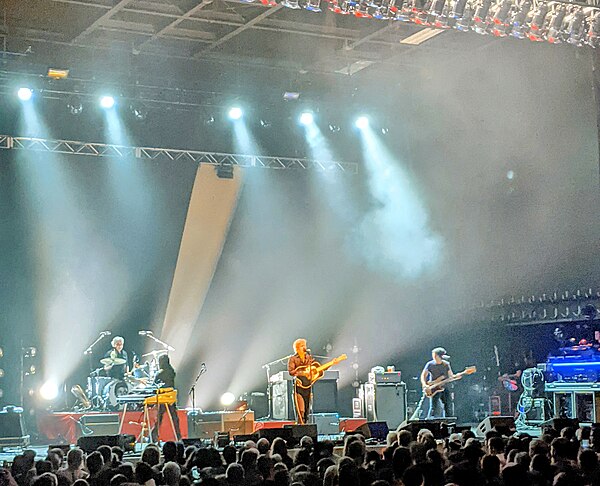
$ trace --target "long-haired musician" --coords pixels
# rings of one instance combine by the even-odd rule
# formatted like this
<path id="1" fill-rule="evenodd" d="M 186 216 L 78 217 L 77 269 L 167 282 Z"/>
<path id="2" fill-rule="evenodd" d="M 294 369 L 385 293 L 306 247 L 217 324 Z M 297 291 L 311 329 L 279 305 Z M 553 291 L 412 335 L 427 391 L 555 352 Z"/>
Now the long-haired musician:
<path id="1" fill-rule="evenodd" d="M 295 354 L 288 359 L 288 371 L 291 376 L 296 377 L 306 375 L 306 368 L 314 361 L 307 349 L 307 343 L 306 339 L 301 338 L 294 341 L 293 346 Z M 311 396 L 312 394 L 312 387 L 300 387 L 297 380 L 295 380 L 294 389 L 294 401 L 296 410 L 297 424 L 306 424 L 309 420 Z"/>

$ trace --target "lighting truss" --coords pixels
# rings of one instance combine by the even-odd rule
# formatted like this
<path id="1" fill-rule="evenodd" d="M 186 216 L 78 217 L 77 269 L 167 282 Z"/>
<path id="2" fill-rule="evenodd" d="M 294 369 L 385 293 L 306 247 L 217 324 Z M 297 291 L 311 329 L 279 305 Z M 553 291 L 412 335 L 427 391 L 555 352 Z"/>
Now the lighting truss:
<path id="1" fill-rule="evenodd" d="M 140 159 L 145 159 L 163 161 L 182 161 L 219 166 L 223 164 L 251 168 L 311 170 L 325 172 L 341 172 L 351 174 L 358 174 L 358 164 L 350 162 L 327 161 L 298 158 L 232 154 L 191 150 L 143 147 L 133 147 L 90 142 L 58 140 L 0 135 L 0 149 L 33 151 L 101 157 L 134 157 Z"/>
<path id="2" fill-rule="evenodd" d="M 533 295 L 507 298 L 480 304 L 467 310 L 467 314 L 470 320 L 483 323 L 500 324 L 510 326 L 520 326 L 546 324 L 564 324 L 590 321 L 590 317 L 586 313 L 586 308 L 592 306 L 600 311 L 600 289 L 590 289 L 584 290 L 557 292 L 549 294 Z"/>

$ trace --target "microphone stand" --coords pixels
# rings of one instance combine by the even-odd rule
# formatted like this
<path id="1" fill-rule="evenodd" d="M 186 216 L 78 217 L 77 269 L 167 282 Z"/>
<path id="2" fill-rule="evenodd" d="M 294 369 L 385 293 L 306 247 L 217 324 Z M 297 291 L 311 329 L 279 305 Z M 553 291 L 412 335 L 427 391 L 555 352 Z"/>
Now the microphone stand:
<path id="1" fill-rule="evenodd" d="M 99 336 L 95 339 L 93 343 L 92 342 L 84 352 L 84 355 L 87 355 L 89 358 L 89 363 L 90 371 L 94 371 L 94 367 L 92 361 L 92 350 L 105 336 L 110 335 L 104 332 L 101 332 Z"/>
<path id="2" fill-rule="evenodd" d="M 194 411 L 196 410 L 195 403 L 195 391 L 197 383 L 200 377 L 207 371 L 206 364 L 202 362 L 199 372 L 194 381 L 192 385 L 188 394 L 192 396 L 192 410 Z"/>
<path id="3" fill-rule="evenodd" d="M 175 351 L 175 348 L 155 337 L 151 331 L 149 331 L 144 335 L 146 336 L 162 346 L 167 350 L 170 351 Z"/>

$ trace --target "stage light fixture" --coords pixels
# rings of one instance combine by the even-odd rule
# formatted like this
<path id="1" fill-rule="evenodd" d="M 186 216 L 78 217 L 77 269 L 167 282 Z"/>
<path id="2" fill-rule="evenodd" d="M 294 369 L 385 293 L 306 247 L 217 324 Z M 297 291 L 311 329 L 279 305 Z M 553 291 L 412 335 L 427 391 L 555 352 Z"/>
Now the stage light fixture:
<path id="1" fill-rule="evenodd" d="M 562 43 L 562 27 L 564 19 L 566 15 L 566 8 L 562 5 L 556 5 L 551 15 L 549 20 L 548 27 L 548 31 L 546 36 L 546 40 L 550 43 L 557 44 Z"/>
<path id="2" fill-rule="evenodd" d="M 472 30 L 481 35 L 486 35 L 489 23 L 488 22 L 488 16 L 490 11 L 491 5 L 491 0 L 480 0 L 482 1 L 478 4 L 473 17 L 473 23 Z"/>
<path id="3" fill-rule="evenodd" d="M 503 37 L 507 36 L 507 32 L 509 28 L 508 19 L 509 14 L 512 8 L 512 0 L 504 0 L 498 4 L 492 16 L 491 21 L 492 27 L 491 32 L 494 36 L 499 37 Z"/>
<path id="4" fill-rule="evenodd" d="M 368 128 L 369 124 L 369 119 L 365 116 L 361 116 L 356 119 L 355 124 L 356 127 L 362 130 Z"/>
<path id="5" fill-rule="evenodd" d="M 272 127 L 272 123 L 268 120 L 264 119 L 261 119 L 260 122 L 261 127 L 265 129 L 267 129 Z"/>
<path id="6" fill-rule="evenodd" d="M 75 116 L 81 114 L 83 110 L 83 105 L 81 99 L 77 96 L 72 96 L 68 99 L 67 103 L 67 107 L 69 111 L 70 114 Z"/>
<path id="7" fill-rule="evenodd" d="M 28 101 L 32 98 L 33 94 L 33 90 L 31 88 L 25 87 L 20 87 L 17 91 L 17 95 L 20 100 L 23 101 Z"/>
<path id="8" fill-rule="evenodd" d="M 230 392 L 227 392 L 222 395 L 220 400 L 222 405 L 227 406 L 232 405 L 235 400 L 236 399 L 234 394 Z"/>
<path id="9" fill-rule="evenodd" d="M 2 347 L 0 347 L 0 357 L 1 359 L 4 355 L 4 352 Z"/>
<path id="10" fill-rule="evenodd" d="M 305 126 L 312 124 L 314 121 L 314 117 L 312 113 L 310 112 L 304 112 L 300 115 L 299 120 L 300 124 L 301 124 Z"/>
<path id="11" fill-rule="evenodd" d="M 243 112 L 241 108 L 237 106 L 231 107 L 228 113 L 229 118 L 233 120 L 238 120 L 242 118 L 243 114 Z"/>
<path id="12" fill-rule="evenodd" d="M 148 114 L 148 110 L 144 104 L 137 102 L 134 103 L 131 103 L 129 107 L 130 111 L 135 119 L 139 121 L 142 121 L 146 119 Z"/>
<path id="13" fill-rule="evenodd" d="M 528 27 L 526 22 L 530 12 L 532 5 L 529 0 L 523 0 L 517 11 L 513 14 L 510 20 L 510 24 L 512 27 L 510 34 L 512 36 L 519 39 L 524 39 L 527 34 Z"/>
<path id="14" fill-rule="evenodd" d="M 460 17 L 456 17 L 456 22 L 453 27 L 457 30 L 461 32 L 466 32 L 472 30 L 474 10 L 470 4 L 467 4 L 462 12 L 462 14 Z M 454 14 L 459 16 L 459 9 Z"/>
<path id="15" fill-rule="evenodd" d="M 321 12 L 322 10 L 320 6 L 321 2 L 321 0 L 308 0 L 304 8 L 309 11 L 317 13 Z"/>
<path id="16" fill-rule="evenodd" d="M 42 385 L 40 389 L 40 395 L 43 399 L 48 401 L 53 400 L 57 397 L 59 392 L 57 384 L 53 381 L 49 380 Z"/>
<path id="17" fill-rule="evenodd" d="M 104 109 L 109 109 L 113 108 L 115 104 L 115 98 L 109 95 L 105 95 L 100 98 L 100 106 Z"/>
<path id="18" fill-rule="evenodd" d="M 3 378 L 5 375 L 5 373 L 3 369 L 1 367 L 0 370 L 0 378 Z"/>
<path id="19" fill-rule="evenodd" d="M 598 12 L 591 20 L 589 23 L 589 27 L 588 32 L 586 38 L 586 44 L 593 48 L 598 48 L 600 45 L 600 12 Z"/>
<path id="20" fill-rule="evenodd" d="M 534 11 L 530 22 L 529 31 L 527 37 L 532 41 L 536 42 L 540 42 L 544 40 L 543 36 L 544 30 L 545 21 L 549 11 L 549 7 L 546 3 L 541 3 Z"/>
<path id="21" fill-rule="evenodd" d="M 372 0 L 372 5 L 374 9 L 373 17 L 377 19 L 386 20 L 395 17 L 397 13 L 398 9 L 395 4 L 395 0 Z M 400 5 L 402 5 L 402 1 L 399 1 Z"/>
<path id="22" fill-rule="evenodd" d="M 3 389 L 0 388 L 0 397 L 1 399 L 4 395 L 4 393 Z"/>
<path id="23" fill-rule="evenodd" d="M 371 18 L 372 16 L 370 13 L 371 0 L 361 0 L 356 3 L 354 10 L 354 15 L 359 18 Z"/>
<path id="24" fill-rule="evenodd" d="M 341 127 L 339 125 L 333 124 L 329 124 L 328 127 L 330 131 L 330 132 L 334 133 L 338 133 L 341 131 Z"/>
<path id="25" fill-rule="evenodd" d="M 583 45 L 585 34 L 585 29 L 584 25 L 585 15 L 582 9 L 576 7 L 565 20 L 564 34 L 566 38 L 567 43 L 577 46 Z"/>
<path id="26" fill-rule="evenodd" d="M 283 0 L 281 3 L 281 5 L 291 9 L 300 9 L 299 0 Z"/>
<path id="27" fill-rule="evenodd" d="M 222 163 L 218 165 L 217 165 L 215 169 L 216 169 L 216 173 L 218 178 L 223 179 L 233 179 L 234 177 L 234 169 L 232 164 L 230 163 Z"/>

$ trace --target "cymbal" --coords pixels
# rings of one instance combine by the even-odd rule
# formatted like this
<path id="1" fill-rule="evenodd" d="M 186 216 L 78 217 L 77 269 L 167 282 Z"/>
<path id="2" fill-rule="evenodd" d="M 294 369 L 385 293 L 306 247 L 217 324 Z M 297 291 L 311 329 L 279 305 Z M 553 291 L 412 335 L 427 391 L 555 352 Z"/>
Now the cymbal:
<path id="1" fill-rule="evenodd" d="M 100 360 L 101 363 L 106 366 L 117 365 L 122 365 L 126 364 L 126 360 L 122 358 L 115 358 L 113 359 L 109 357 L 108 358 L 104 358 Z"/>
<path id="2" fill-rule="evenodd" d="M 146 357 L 151 355 L 155 357 L 163 354 L 167 354 L 168 351 L 166 350 L 154 350 L 150 352 L 142 355 L 142 357 Z"/>

